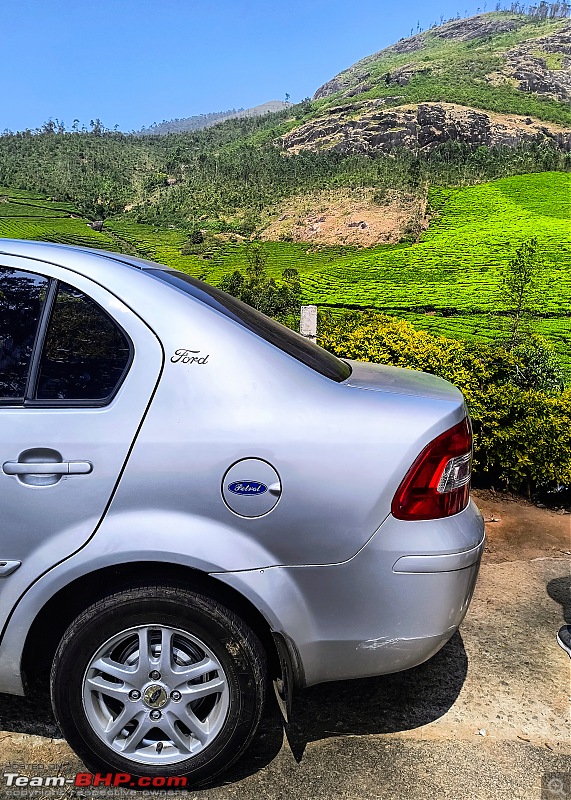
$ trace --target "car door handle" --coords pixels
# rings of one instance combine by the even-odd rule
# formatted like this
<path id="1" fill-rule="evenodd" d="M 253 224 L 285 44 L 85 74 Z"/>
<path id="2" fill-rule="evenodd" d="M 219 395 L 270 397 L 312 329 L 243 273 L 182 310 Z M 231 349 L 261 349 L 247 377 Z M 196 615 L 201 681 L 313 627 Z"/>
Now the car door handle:
<path id="1" fill-rule="evenodd" d="M 3 464 L 3 470 L 6 475 L 47 474 L 56 474 L 60 475 L 75 474 L 90 474 L 93 468 L 91 463 L 86 461 L 58 462 L 35 462 L 37 463 L 26 462 L 8 461 Z"/>
<path id="2" fill-rule="evenodd" d="M 0 578 L 7 577 L 18 569 L 21 565 L 20 561 L 7 560 L 7 561 L 0 560 Z"/>

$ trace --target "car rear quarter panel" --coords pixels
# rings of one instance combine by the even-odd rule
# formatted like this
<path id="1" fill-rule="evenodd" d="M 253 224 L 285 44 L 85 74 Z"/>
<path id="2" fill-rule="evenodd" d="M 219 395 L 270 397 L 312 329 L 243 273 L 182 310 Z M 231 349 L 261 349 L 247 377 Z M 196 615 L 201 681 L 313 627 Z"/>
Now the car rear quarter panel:
<path id="1" fill-rule="evenodd" d="M 295 641 L 304 670 L 304 682 L 309 685 L 319 682 L 371 676 L 400 671 L 420 664 L 436 653 L 454 633 L 464 618 L 474 590 L 484 543 L 484 524 L 477 507 L 471 502 L 463 512 L 445 519 L 425 521 L 404 522 L 389 516 L 377 532 L 354 557 L 343 563 L 325 566 L 285 567 L 220 574 L 216 577 L 239 591 L 261 608 L 268 606 L 279 609 L 281 629 Z M 413 555 L 415 572 L 396 572 L 398 561 Z M 277 596 L 280 587 L 288 587 L 290 599 L 301 598 L 301 603 L 283 602 L 288 595 Z M 422 572 L 422 561 L 430 565 L 430 571 Z"/>
<path id="2" fill-rule="evenodd" d="M 179 520 L 200 518 L 215 522 L 221 530 L 229 528 L 259 544 L 260 548 L 228 547 L 213 538 L 207 543 L 222 570 L 241 570 L 277 565 L 326 564 L 347 560 L 359 550 L 389 514 L 392 497 L 409 466 L 429 440 L 464 417 L 465 411 L 460 394 L 448 399 L 378 391 L 369 392 L 329 380 L 264 341 L 235 322 L 170 288 L 169 313 L 158 313 L 149 320 L 163 342 L 166 358 L 161 381 L 102 529 L 118 515 L 125 519 L 134 511 L 173 513 Z M 281 476 L 282 495 L 272 512 L 257 518 L 240 518 L 223 503 L 221 487 L 226 470 L 238 460 L 255 457 L 269 462 Z M 179 349 L 195 350 L 204 363 L 177 361 L 175 354 Z M 180 544 L 191 553 L 196 543 L 183 536 Z M 136 533 L 125 529 L 125 537 Z"/>

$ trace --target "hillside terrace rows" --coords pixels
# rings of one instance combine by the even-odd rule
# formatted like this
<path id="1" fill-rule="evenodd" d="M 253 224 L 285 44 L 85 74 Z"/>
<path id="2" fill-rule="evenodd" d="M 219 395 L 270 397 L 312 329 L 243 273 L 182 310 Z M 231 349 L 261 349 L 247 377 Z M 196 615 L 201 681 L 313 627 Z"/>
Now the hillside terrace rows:
<path id="1" fill-rule="evenodd" d="M 300 272 L 304 302 L 340 308 L 374 308 L 404 317 L 420 328 L 453 337 L 488 340 L 501 336 L 507 325 L 505 297 L 501 293 L 501 271 L 522 241 L 531 236 L 537 237 L 543 254 L 544 267 L 537 299 L 535 329 L 548 338 L 571 368 L 571 173 L 539 173 L 508 178 L 464 188 L 431 188 L 429 195 L 430 228 L 417 241 L 362 250 L 352 247 L 316 247 L 288 242 L 269 242 L 262 244 L 269 272 L 277 276 L 288 266 Z M 108 219 L 102 234 L 91 229 L 70 204 L 52 201 L 30 192 L 0 188 L 0 236 L 43 240 L 136 253 L 216 283 L 227 273 L 247 266 L 245 242 L 210 240 L 190 255 L 180 255 L 188 237 L 184 231 L 140 224 L 129 217 Z"/>

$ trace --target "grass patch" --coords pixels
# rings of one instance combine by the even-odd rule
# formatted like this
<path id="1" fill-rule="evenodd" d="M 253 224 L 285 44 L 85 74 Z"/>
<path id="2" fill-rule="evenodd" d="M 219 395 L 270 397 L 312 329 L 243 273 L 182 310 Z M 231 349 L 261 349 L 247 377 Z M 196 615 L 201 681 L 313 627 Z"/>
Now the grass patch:
<path id="1" fill-rule="evenodd" d="M 535 57 L 543 60 L 547 69 L 554 71 L 560 70 L 564 68 L 565 57 L 563 53 L 550 52 L 538 49 L 532 53 Z"/>

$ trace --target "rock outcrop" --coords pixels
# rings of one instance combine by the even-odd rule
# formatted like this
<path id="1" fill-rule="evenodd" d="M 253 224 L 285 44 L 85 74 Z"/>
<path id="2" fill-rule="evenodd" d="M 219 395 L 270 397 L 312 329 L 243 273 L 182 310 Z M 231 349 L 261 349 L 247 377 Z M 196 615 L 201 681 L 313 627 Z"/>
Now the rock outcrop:
<path id="1" fill-rule="evenodd" d="M 564 102 L 571 102 L 571 22 L 563 29 L 553 34 L 525 42 L 507 51 L 502 68 L 486 77 L 490 83 L 515 83 L 522 92 L 531 92 Z"/>
<path id="2" fill-rule="evenodd" d="M 285 151 L 329 149 L 345 153 L 371 153 L 375 151 L 389 152 L 396 148 L 405 148 L 425 153 L 445 141 L 456 141 L 491 147 L 504 146 L 515 146 L 526 143 L 548 141 L 566 151 L 571 151 L 571 131 L 559 126 L 528 117 L 494 113 L 448 103 L 425 103 L 387 108 L 383 106 L 389 98 L 338 106 L 328 110 L 327 115 L 303 125 L 282 137 L 279 143 Z"/>
<path id="3" fill-rule="evenodd" d="M 498 17 L 482 14 L 465 19 L 453 20 L 434 30 L 434 35 L 439 38 L 454 41 L 469 41 L 477 38 L 512 32 L 521 26 L 521 17 L 513 16 L 504 16 Z"/>
<path id="4" fill-rule="evenodd" d="M 278 143 L 287 151 L 329 149 L 346 153 L 389 152 L 398 147 L 424 153 L 449 140 L 490 147 L 509 146 L 546 141 L 567 152 L 571 151 L 571 126 L 569 108 L 571 101 L 571 24 L 569 20 L 503 12 L 493 12 L 448 22 L 406 39 L 361 60 L 320 87 L 314 96 L 319 114 L 282 137 Z M 515 109 L 502 113 L 487 109 Z"/>

